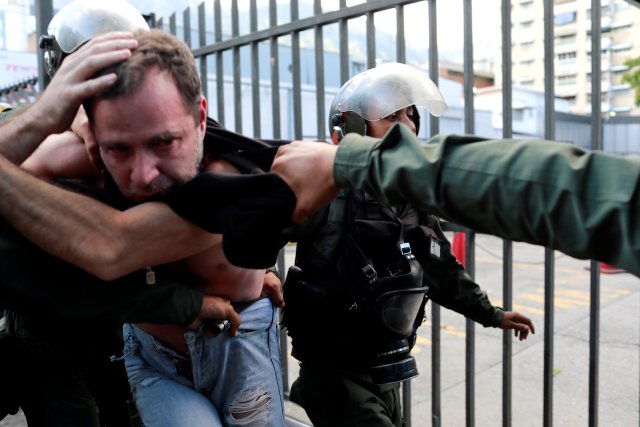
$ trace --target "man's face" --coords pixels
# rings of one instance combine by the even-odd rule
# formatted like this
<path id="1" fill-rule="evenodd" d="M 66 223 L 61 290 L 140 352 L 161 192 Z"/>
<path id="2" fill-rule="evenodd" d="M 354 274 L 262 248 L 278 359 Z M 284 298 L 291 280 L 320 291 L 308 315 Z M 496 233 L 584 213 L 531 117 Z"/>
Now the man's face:
<path id="1" fill-rule="evenodd" d="M 127 95 L 109 99 L 100 99 L 93 105 L 93 119 L 95 134 L 104 164 L 113 177 L 121 192 L 131 200 L 140 200 L 164 191 L 173 186 L 190 180 L 197 174 L 201 165 L 206 121 L 206 101 L 202 97 L 199 124 L 195 125 L 192 113 L 186 110 L 174 82 L 168 73 L 150 69 L 147 74 L 143 86 L 132 95 Z"/>
<path id="2" fill-rule="evenodd" d="M 376 138 L 382 138 L 392 126 L 397 123 L 401 123 L 409 127 L 413 133 L 416 133 L 416 128 L 413 119 L 414 111 L 412 106 L 409 106 L 395 112 L 379 120 L 367 122 L 367 135 Z"/>

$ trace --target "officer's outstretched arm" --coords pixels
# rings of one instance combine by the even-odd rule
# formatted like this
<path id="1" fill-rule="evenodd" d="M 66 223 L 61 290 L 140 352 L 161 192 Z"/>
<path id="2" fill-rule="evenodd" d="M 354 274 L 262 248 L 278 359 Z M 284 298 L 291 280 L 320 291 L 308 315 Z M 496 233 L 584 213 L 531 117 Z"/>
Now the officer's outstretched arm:
<path id="1" fill-rule="evenodd" d="M 210 234 L 179 216 L 165 204 L 156 202 L 145 203 L 123 212 L 117 210 L 86 196 L 62 189 L 32 176 L 0 156 L 0 209 L 0 215 L 18 230 L 21 234 L 46 251 L 105 280 L 110 280 L 143 267 L 179 260 L 211 247 L 220 242 L 220 235 Z"/>

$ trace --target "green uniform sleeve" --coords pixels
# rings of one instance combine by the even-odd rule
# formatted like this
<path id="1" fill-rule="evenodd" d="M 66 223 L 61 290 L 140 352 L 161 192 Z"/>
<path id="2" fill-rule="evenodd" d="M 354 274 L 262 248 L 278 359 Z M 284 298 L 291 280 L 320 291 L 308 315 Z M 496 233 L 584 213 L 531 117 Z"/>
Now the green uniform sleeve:
<path id="1" fill-rule="evenodd" d="M 475 230 L 508 239 L 551 247 L 577 258 L 601 260 L 640 275 L 640 229 L 637 218 L 640 207 L 638 184 L 640 177 L 640 156 L 621 157 L 599 152 L 588 152 L 570 144 L 547 141 L 487 140 L 466 136 L 435 136 L 432 144 L 420 145 L 414 135 L 402 126 L 396 126 L 381 141 L 349 133 L 341 142 L 334 165 L 334 177 L 338 186 L 362 188 L 385 203 L 410 203 L 416 207 Z"/>
<path id="2" fill-rule="evenodd" d="M 457 312 L 486 327 L 498 327 L 504 318 L 504 309 L 493 306 L 487 294 L 466 272 L 463 267 L 457 260 L 451 250 L 451 245 L 443 232 L 438 220 L 432 216 L 423 221 L 423 227 L 427 227 L 435 232 L 440 246 L 440 256 L 436 259 L 418 250 L 415 254 L 423 267 L 425 281 L 429 288 L 428 295 L 430 299 L 446 308 Z"/>

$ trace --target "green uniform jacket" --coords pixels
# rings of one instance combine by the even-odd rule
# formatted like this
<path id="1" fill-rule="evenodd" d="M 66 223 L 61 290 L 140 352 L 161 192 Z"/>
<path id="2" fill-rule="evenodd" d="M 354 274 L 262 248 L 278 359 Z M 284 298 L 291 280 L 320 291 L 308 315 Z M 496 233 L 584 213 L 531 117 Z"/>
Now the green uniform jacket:
<path id="1" fill-rule="evenodd" d="M 334 165 L 334 177 L 338 186 L 364 189 L 382 202 L 396 204 L 405 202 L 464 226 L 507 239 L 541 245 L 556 249 L 576 258 L 601 260 L 640 275 L 640 200 L 638 193 L 640 174 L 640 156 L 621 157 L 599 152 L 588 152 L 574 145 L 548 141 L 484 140 L 479 137 L 447 135 L 436 136 L 426 145 L 420 145 L 408 129 L 397 125 L 381 141 L 352 134 L 344 136 L 339 147 Z"/>

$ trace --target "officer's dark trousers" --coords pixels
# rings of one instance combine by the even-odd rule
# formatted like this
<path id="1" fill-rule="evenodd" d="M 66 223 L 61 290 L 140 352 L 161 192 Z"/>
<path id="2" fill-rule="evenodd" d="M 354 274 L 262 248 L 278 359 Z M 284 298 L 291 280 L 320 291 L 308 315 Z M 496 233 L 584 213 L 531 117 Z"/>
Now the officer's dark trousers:
<path id="1" fill-rule="evenodd" d="M 290 395 L 291 401 L 300 404 L 304 409 L 315 427 L 400 427 L 404 425 L 401 409 L 399 391 L 399 384 L 383 390 L 372 384 L 339 374 L 333 370 L 314 364 L 301 363 L 299 376 L 292 385 Z"/>
<path id="2" fill-rule="evenodd" d="M 122 347 L 118 337 L 111 331 L 59 324 L 54 333 L 49 330 L 36 327 L 14 313 L 10 323 L 19 343 L 20 358 L 18 391 L 20 405 L 27 419 L 29 427 L 128 427 L 137 424 L 131 421 L 136 415 L 122 361 L 111 362 L 110 355 L 121 352 Z"/>

